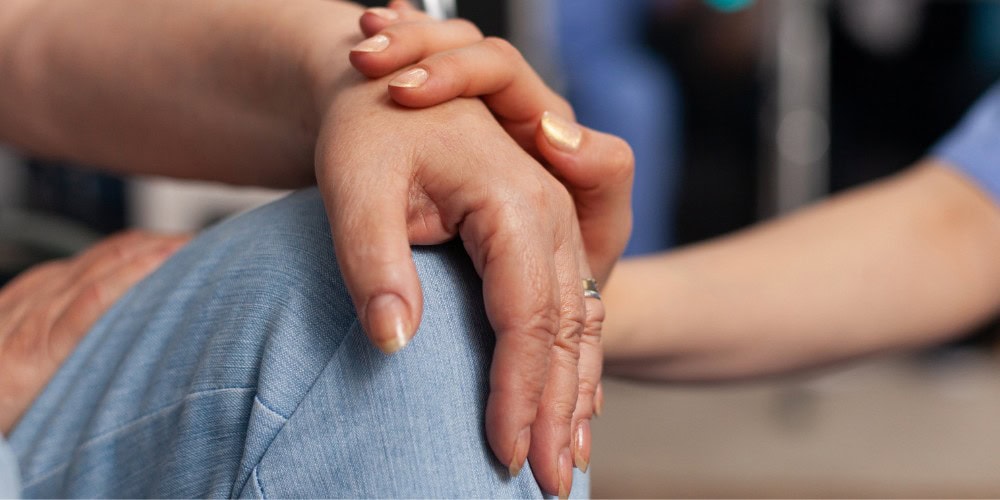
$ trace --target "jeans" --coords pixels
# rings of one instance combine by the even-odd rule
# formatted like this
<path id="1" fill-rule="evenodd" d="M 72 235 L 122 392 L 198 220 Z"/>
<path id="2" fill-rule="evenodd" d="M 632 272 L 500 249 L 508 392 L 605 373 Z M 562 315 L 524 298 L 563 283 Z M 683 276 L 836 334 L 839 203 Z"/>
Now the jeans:
<path id="1" fill-rule="evenodd" d="M 31 497 L 540 497 L 529 467 L 514 479 L 491 453 L 484 436 L 484 412 L 493 339 L 481 302 L 481 284 L 460 244 L 414 248 L 414 257 L 423 285 L 426 309 L 416 338 L 403 351 L 388 357 L 372 346 L 363 333 L 335 261 L 327 221 L 318 192 L 313 188 L 224 222 L 202 234 L 119 301 L 87 335 L 7 439 L 20 464 L 22 495 Z M 589 479 L 577 471 L 573 496 L 587 496 Z"/>

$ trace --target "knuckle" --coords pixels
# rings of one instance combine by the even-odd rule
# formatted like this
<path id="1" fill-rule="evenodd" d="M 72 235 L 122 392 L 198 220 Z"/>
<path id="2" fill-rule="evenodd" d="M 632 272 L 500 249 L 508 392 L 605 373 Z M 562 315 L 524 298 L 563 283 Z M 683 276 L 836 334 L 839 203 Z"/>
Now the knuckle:
<path id="1" fill-rule="evenodd" d="M 107 290 L 101 283 L 92 283 L 85 286 L 81 291 L 70 307 L 76 310 L 80 310 L 93 309 L 102 310 L 110 305 Z"/>
<path id="2" fill-rule="evenodd" d="M 446 21 L 451 25 L 465 37 L 471 40 L 479 41 L 483 39 L 484 37 L 478 26 L 474 23 L 466 19 L 458 18 Z"/>
<path id="3" fill-rule="evenodd" d="M 483 39 L 482 42 L 484 46 L 494 51 L 503 58 L 514 61 L 519 61 L 523 59 L 521 52 L 511 43 L 507 39 L 491 36 Z"/>
<path id="4" fill-rule="evenodd" d="M 585 342 L 600 344 L 602 336 L 603 321 L 588 318 L 582 330 L 581 337 Z"/>
<path id="5" fill-rule="evenodd" d="M 569 424 L 576 409 L 576 400 L 558 400 L 550 403 L 549 408 L 553 417 L 555 417 L 556 422 L 561 428 Z"/>
<path id="6" fill-rule="evenodd" d="M 580 342 L 584 327 L 582 315 L 572 314 L 565 314 L 560 321 L 560 329 L 554 344 L 557 348 L 563 351 L 569 356 L 571 360 L 578 360 L 580 353 Z"/>
<path id="7" fill-rule="evenodd" d="M 430 58 L 421 63 L 422 66 L 426 65 L 438 67 L 442 66 L 453 69 L 461 68 L 467 65 L 464 60 L 464 51 L 449 51 L 436 54 Z"/>
<path id="8" fill-rule="evenodd" d="M 580 377 L 578 389 L 578 398 L 585 400 L 592 400 L 596 393 L 598 383 L 596 380 L 585 377 Z"/>
<path id="9" fill-rule="evenodd" d="M 545 179 L 535 175 L 529 176 L 521 176 L 516 184 L 510 186 L 509 190 L 512 195 L 513 202 L 507 204 L 507 208 L 512 210 L 532 212 L 538 213 L 539 210 L 547 210 L 553 201 L 552 185 Z"/>
<path id="10" fill-rule="evenodd" d="M 583 330 L 584 337 L 595 337 L 599 339 L 602 333 L 603 323 L 605 319 L 605 310 L 602 303 L 598 300 L 587 300 L 585 324 Z"/>
<path id="11" fill-rule="evenodd" d="M 534 336 L 551 344 L 556 341 L 559 332 L 560 320 L 557 308 L 545 303 L 538 303 L 530 312 L 525 322 L 525 331 Z"/>

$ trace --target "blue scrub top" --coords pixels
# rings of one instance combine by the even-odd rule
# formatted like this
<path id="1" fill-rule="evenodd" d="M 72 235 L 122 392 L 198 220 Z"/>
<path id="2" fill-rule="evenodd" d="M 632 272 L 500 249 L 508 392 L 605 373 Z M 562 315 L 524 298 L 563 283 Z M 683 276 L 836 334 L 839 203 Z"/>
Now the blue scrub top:
<path id="1" fill-rule="evenodd" d="M 932 155 L 949 163 L 970 178 L 992 197 L 1000 205 L 1000 83 L 997 83 L 981 98 L 965 116 L 956 128 L 943 138 L 932 150 Z"/>

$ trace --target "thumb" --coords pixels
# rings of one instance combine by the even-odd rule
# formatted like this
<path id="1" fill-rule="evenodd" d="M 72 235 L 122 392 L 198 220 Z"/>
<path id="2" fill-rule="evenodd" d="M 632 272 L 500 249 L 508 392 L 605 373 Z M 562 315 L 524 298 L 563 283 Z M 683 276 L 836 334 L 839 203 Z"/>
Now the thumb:
<path id="1" fill-rule="evenodd" d="M 590 266 L 600 281 L 606 280 L 614 263 L 624 250 L 632 226 L 631 195 L 634 170 L 634 158 L 630 146 L 621 138 L 584 127 L 557 114 L 548 111 L 543 114 L 536 131 L 535 141 L 539 151 L 549 165 L 554 175 L 561 180 L 573 196 Z"/>

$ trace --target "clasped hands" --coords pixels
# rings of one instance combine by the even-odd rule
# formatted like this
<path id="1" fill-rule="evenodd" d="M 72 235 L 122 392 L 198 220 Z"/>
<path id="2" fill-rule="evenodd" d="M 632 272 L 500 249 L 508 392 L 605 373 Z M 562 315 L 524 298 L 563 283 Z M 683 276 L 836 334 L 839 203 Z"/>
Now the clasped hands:
<path id="1" fill-rule="evenodd" d="M 496 456 L 516 475 L 528 458 L 541 489 L 565 496 L 571 487 L 573 466 L 587 470 L 590 452 L 589 419 L 600 409 L 601 325 L 605 314 L 600 300 L 583 297 L 582 279 L 592 277 L 603 283 L 624 249 L 631 227 L 630 197 L 633 163 L 630 148 L 621 139 L 575 125 L 570 105 L 548 88 L 507 41 L 484 37 L 472 24 L 462 20 L 435 21 L 400 0 L 385 8 L 369 9 L 359 20 L 366 39 L 351 49 L 351 63 L 371 81 L 342 82 L 330 92 L 317 146 L 317 179 L 327 203 L 338 260 L 362 322 L 372 341 L 391 353 L 411 339 L 420 320 L 423 299 L 408 245 L 437 244 L 459 235 L 483 282 L 485 305 L 497 339 L 491 371 L 486 420 L 487 437 Z"/>
<path id="2" fill-rule="evenodd" d="M 276 140 L 271 150 L 238 141 L 253 134 L 229 136 L 231 151 L 284 151 L 293 160 L 314 151 L 314 173 L 328 213 L 338 261 L 363 327 L 375 344 L 390 353 L 404 347 L 418 329 L 422 307 L 421 291 L 409 245 L 437 244 L 459 236 L 483 280 L 484 302 L 497 339 L 491 371 L 485 433 L 496 456 L 516 475 L 527 459 L 542 490 L 566 495 L 571 487 L 573 464 L 585 470 L 589 461 L 589 419 L 600 407 L 602 303 L 583 297 L 582 279 L 592 277 L 604 283 L 630 232 L 631 152 L 623 140 L 575 125 L 569 105 L 545 86 L 509 43 L 484 37 L 467 21 L 435 22 L 402 1 L 363 13 L 360 20 L 363 35 L 346 42 L 341 29 L 328 29 L 347 4 L 302 1 L 261 3 L 239 11 L 214 40 L 197 25 L 205 16 L 180 16 L 208 47 L 224 48 L 254 26 L 252 17 L 270 8 L 274 30 L 260 34 L 274 58 L 249 58 L 243 63 L 261 66 L 245 74 L 305 78 L 308 110 L 289 105 L 280 91 L 273 102 L 246 101 L 248 117 L 260 112 L 258 125 L 289 115 L 309 142 Z M 8 432 L 90 327 L 126 290 L 168 258 L 186 239 L 134 233 L 110 239 L 75 258 L 30 270 L 0 292 L 0 309 L 11 318 L 0 332 L 0 365 L 5 366 L 0 409 L 0 431 Z M 246 94 L 263 98 L 270 95 L 239 75 L 221 74 L 216 81 L 248 88 L 184 88 L 204 99 Z M 225 179 L 250 183 L 273 177 L 271 171 L 227 172 Z M 291 164 L 274 166 L 276 177 L 307 178 Z M 190 47 L 176 43 L 158 50 L 181 54 Z M 356 70 L 345 70 L 347 53 Z M 160 114 L 166 125 L 174 115 Z M 118 112 L 130 111 L 127 100 Z M 238 55 L 258 52 L 233 50 Z"/>

